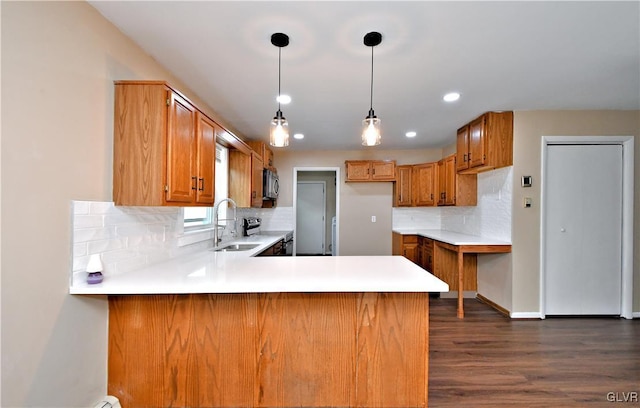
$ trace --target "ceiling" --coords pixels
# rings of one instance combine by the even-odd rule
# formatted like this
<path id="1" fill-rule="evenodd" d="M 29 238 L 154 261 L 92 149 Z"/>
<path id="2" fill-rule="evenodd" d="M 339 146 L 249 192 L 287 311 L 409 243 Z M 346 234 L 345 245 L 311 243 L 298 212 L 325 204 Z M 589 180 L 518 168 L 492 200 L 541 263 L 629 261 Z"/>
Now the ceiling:
<path id="1" fill-rule="evenodd" d="M 271 33 L 282 32 L 290 36 L 290 45 L 282 49 L 282 93 L 292 96 L 292 103 L 281 106 L 292 133 L 304 133 L 304 140 L 292 139 L 288 149 L 300 150 L 317 149 L 329 150 L 438 148 L 454 143 L 457 128 L 489 110 L 640 109 L 640 2 L 421 2 L 377 1 L 373 2 L 175 1 L 89 1 L 103 15 L 188 86 L 246 139 L 268 141 L 269 122 L 277 110 L 278 76 L 278 49 L 270 43 Z M 371 49 L 363 44 L 363 35 L 370 31 L 382 32 L 383 42 L 374 49 L 374 76 L 373 109 L 382 122 L 382 145 L 364 148 L 360 143 L 361 124 L 370 109 Z M 456 90 L 462 97 L 455 103 L 446 103 L 441 99 L 445 93 Z M 415 138 L 404 137 L 407 131 L 418 132 Z"/>

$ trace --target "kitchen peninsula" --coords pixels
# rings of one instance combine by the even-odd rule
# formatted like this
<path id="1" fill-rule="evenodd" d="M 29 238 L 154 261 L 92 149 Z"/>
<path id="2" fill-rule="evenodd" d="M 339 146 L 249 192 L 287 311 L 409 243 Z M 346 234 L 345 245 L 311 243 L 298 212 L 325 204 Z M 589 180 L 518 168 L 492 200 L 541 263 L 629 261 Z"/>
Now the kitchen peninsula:
<path id="1" fill-rule="evenodd" d="M 123 406 L 292 407 L 351 406 L 374 407 L 427 407 L 429 311 L 429 292 L 448 291 L 446 284 L 402 256 L 272 257 L 252 257 L 273 243 L 274 237 L 249 237 L 260 244 L 253 250 L 238 252 L 218 252 L 207 250 L 187 257 L 177 258 L 123 276 L 106 276 L 102 284 L 88 285 L 81 281 L 71 285 L 71 294 L 109 294 L 109 326 L 108 393 L 119 398 Z"/>

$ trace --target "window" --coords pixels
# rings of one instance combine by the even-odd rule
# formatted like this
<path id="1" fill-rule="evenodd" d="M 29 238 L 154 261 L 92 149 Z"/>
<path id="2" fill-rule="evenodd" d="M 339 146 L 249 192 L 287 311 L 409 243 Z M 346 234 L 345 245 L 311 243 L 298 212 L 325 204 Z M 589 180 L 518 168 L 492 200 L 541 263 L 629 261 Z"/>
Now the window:
<path id="1" fill-rule="evenodd" d="M 205 226 L 212 223 L 212 207 L 184 207 L 184 226 L 186 227 Z"/>
<path id="2" fill-rule="evenodd" d="M 228 149 L 218 144 L 217 143 L 216 148 L 215 181 L 215 197 L 214 202 L 218 202 L 220 199 L 228 197 L 228 171 L 229 166 L 228 161 Z M 213 215 L 213 207 L 184 207 L 184 228 L 205 227 L 212 227 Z M 220 218 L 226 218 L 226 206 L 221 206 L 219 214 Z"/>

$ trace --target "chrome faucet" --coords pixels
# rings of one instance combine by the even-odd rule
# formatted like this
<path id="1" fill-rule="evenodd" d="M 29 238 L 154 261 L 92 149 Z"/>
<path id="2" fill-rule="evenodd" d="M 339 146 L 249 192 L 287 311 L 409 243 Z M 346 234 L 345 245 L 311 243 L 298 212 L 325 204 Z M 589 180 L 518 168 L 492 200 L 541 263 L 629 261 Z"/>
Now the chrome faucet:
<path id="1" fill-rule="evenodd" d="M 217 247 L 221 240 L 218 234 L 218 230 L 221 226 L 224 229 L 227 225 L 220 225 L 219 222 L 222 221 L 233 221 L 233 229 L 230 233 L 235 234 L 237 226 L 237 204 L 232 198 L 226 198 L 222 199 L 215 204 L 213 209 L 214 217 L 213 223 L 214 227 L 214 247 Z M 229 218 L 221 219 L 218 218 L 218 212 L 220 204 L 224 202 L 228 202 L 231 203 L 233 210 L 233 218 Z"/>

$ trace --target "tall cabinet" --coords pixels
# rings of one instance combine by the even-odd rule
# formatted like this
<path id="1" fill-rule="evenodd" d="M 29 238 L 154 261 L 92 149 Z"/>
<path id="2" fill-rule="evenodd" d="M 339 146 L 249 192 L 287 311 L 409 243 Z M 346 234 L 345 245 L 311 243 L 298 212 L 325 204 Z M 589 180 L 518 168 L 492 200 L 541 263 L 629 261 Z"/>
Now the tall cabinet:
<path id="1" fill-rule="evenodd" d="M 166 83 L 159 81 L 117 81 L 115 85 L 113 199 L 116 205 L 139 206 L 209 206 L 213 204 L 215 176 L 215 139 L 221 128 L 202 113 L 186 98 Z"/>

